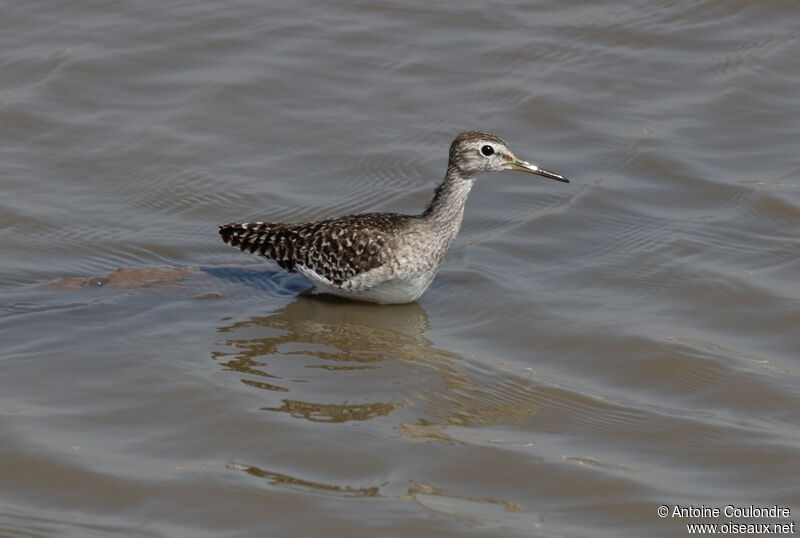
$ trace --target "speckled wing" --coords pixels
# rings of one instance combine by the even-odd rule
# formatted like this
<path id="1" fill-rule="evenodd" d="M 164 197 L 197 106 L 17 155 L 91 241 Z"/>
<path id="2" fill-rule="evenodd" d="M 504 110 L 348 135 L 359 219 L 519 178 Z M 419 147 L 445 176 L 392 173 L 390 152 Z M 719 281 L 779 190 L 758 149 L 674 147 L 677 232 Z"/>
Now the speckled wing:
<path id="1" fill-rule="evenodd" d="M 287 224 L 260 222 L 221 225 L 219 233 L 226 243 L 241 250 L 265 256 L 273 260 L 284 269 L 295 273 L 298 264 L 327 279 L 336 287 L 357 275 L 386 264 L 386 247 L 412 217 L 399 214 L 373 213 L 360 215 L 347 216 L 329 220 L 303 224 Z"/>

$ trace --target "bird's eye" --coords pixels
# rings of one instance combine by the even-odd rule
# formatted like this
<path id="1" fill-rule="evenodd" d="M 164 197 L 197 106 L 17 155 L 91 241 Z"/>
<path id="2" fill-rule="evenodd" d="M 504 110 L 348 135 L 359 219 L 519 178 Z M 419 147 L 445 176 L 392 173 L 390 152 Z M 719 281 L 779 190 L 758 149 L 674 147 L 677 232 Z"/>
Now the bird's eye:
<path id="1" fill-rule="evenodd" d="M 482 154 L 483 155 L 487 157 L 488 157 L 494 154 L 494 152 L 495 152 L 493 147 L 489 145 L 484 145 L 480 150 Z"/>

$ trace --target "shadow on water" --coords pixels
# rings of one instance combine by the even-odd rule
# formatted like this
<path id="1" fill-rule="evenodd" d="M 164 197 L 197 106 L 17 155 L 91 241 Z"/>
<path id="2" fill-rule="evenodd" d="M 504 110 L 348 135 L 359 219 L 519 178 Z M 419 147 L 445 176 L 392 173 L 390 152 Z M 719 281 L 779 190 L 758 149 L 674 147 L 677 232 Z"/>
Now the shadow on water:
<path id="1" fill-rule="evenodd" d="M 198 269 L 214 278 L 232 285 L 243 285 L 264 292 L 286 296 L 295 296 L 311 286 L 308 281 L 302 277 L 276 268 L 262 270 L 228 266 L 203 266 Z"/>

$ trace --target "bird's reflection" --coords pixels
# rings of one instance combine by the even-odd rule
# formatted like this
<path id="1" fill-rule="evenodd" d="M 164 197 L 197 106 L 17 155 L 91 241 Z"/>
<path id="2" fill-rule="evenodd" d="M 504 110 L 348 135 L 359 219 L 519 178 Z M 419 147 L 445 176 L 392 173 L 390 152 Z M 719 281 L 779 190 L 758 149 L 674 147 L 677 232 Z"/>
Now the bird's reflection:
<path id="1" fill-rule="evenodd" d="M 227 369 L 238 374 L 243 384 L 268 391 L 274 400 L 261 410 L 283 413 L 313 422 L 367 421 L 406 409 L 395 426 L 401 438 L 452 443 L 461 443 L 448 431 L 451 426 L 467 427 L 502 424 L 520 427 L 535 413 L 535 402 L 541 399 L 542 387 L 536 386 L 529 378 L 516 375 L 497 376 L 474 372 L 460 354 L 435 347 L 427 335 L 431 327 L 427 313 L 419 304 L 381 306 L 318 296 L 299 298 L 272 314 L 232 322 L 217 329 L 223 338 L 212 357 Z"/>
<path id="2" fill-rule="evenodd" d="M 326 384 L 341 382 L 347 385 L 333 387 L 334 392 L 349 394 L 352 400 L 370 399 L 366 402 L 341 401 L 330 403 L 319 401 L 320 395 L 313 400 L 283 398 L 280 405 L 261 409 L 288 413 L 295 417 L 321 422 L 339 422 L 370 419 L 386 415 L 406 405 L 402 393 L 396 390 L 397 378 L 393 373 L 385 374 L 378 371 L 398 362 L 408 365 L 417 373 L 421 369 L 461 376 L 455 364 L 458 355 L 434 348 L 425 335 L 430 327 L 426 311 L 417 303 L 385 307 L 321 297 L 308 298 L 300 297 L 282 309 L 270 315 L 232 323 L 217 330 L 226 336 L 222 350 L 214 352 L 213 357 L 230 370 L 246 375 L 241 380 L 244 384 L 269 391 L 303 393 L 307 390 L 304 384 L 324 380 Z M 320 377 L 325 371 L 339 373 L 341 378 Z"/>
<path id="3" fill-rule="evenodd" d="M 492 455 L 503 434 L 484 426 L 500 424 L 521 427 L 533 414 L 540 390 L 528 379 L 498 373 L 455 352 L 436 347 L 429 336 L 431 328 L 428 313 L 418 304 L 383 306 L 318 297 L 300 297 L 271 314 L 228 322 L 217 329 L 220 337 L 214 359 L 246 386 L 263 390 L 265 404 L 258 403 L 261 410 L 301 420 L 311 439 L 318 435 L 328 442 L 313 449 L 320 451 L 320 466 L 327 465 L 327 452 L 340 448 L 338 435 L 353 433 L 353 428 L 324 426 L 318 423 L 346 423 L 350 426 L 363 426 L 381 437 L 389 426 L 392 432 L 391 440 L 381 445 L 387 448 L 386 459 L 410 442 L 472 445 L 479 441 L 492 445 Z M 230 461 L 226 467 L 263 479 L 271 486 L 345 498 L 385 497 L 393 495 L 386 480 L 362 479 L 353 483 L 324 479 L 326 473 L 288 472 L 284 461 Z M 497 498 L 493 494 L 477 495 L 434 485 L 435 479 L 424 477 L 408 477 L 412 483 L 402 498 L 434 513 L 452 517 L 463 509 L 493 517 L 521 511 L 523 507 L 510 500 Z M 284 296 L 288 287 L 285 283 L 276 285 Z M 349 437 L 344 448 L 350 455 Z M 257 279 L 241 278 L 243 284 Z M 524 432 L 516 437 L 528 440 Z"/>

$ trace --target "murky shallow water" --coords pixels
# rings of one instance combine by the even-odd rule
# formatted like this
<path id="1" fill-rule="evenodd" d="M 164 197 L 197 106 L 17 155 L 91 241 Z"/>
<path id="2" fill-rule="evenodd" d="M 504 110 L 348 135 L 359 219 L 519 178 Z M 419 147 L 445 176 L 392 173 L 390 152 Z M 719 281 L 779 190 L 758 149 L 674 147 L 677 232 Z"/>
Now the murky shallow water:
<path id="1" fill-rule="evenodd" d="M 0 447 L 0 536 L 480 535 L 593 536 L 686 535 L 685 524 L 726 519 L 658 517 L 658 506 L 785 505 L 792 517 L 742 519 L 749 523 L 788 522 L 800 515 L 800 393 L 798 389 L 800 205 L 797 108 L 800 82 L 796 9 L 790 2 L 704 2 L 612 7 L 579 2 L 464 3 L 444 8 L 405 3 L 233 5 L 30 2 L 6 8 L 0 23 L 0 137 L 2 176 L 0 259 Z M 222 245 L 215 225 L 236 220 L 299 221 L 368 210 L 419 211 L 443 173 L 452 136 L 469 128 L 492 130 L 507 139 L 518 155 L 572 178 L 567 186 L 508 173 L 483 177 L 470 195 L 462 231 L 432 287 L 416 304 L 388 307 L 300 297 L 305 281 Z"/>

